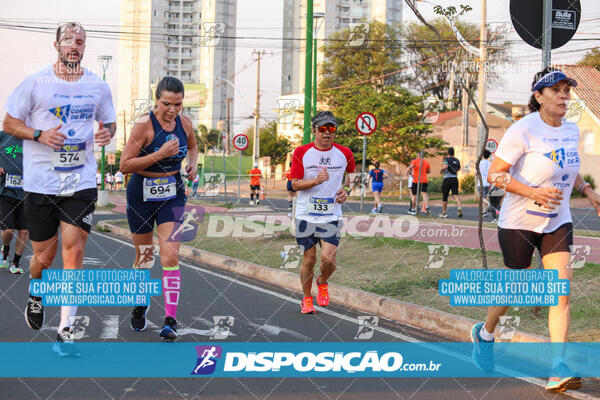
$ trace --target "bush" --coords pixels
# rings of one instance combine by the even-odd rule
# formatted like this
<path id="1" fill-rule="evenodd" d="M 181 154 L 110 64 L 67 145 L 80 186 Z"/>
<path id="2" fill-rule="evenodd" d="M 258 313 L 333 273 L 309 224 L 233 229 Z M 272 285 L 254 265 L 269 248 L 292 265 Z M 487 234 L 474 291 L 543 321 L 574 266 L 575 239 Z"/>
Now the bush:
<path id="1" fill-rule="evenodd" d="M 589 183 L 594 191 L 596 188 L 596 183 L 594 179 L 590 174 L 587 174 L 583 176 L 583 180 Z M 583 196 L 578 190 L 578 188 L 574 187 L 572 191 L 572 193 L 571 197 L 574 198 L 582 198 Z"/>
<path id="2" fill-rule="evenodd" d="M 589 183 L 594 190 L 597 188 L 596 183 L 594 179 L 590 174 L 587 174 L 583 176 L 583 180 Z"/>
<path id="3" fill-rule="evenodd" d="M 443 177 L 434 177 L 432 178 L 428 178 L 428 193 L 441 193 L 441 189 L 442 185 Z"/>
<path id="4" fill-rule="evenodd" d="M 475 183 L 475 175 L 464 175 L 460 180 L 460 185 L 461 193 L 466 194 L 470 194 L 474 193 Z"/>

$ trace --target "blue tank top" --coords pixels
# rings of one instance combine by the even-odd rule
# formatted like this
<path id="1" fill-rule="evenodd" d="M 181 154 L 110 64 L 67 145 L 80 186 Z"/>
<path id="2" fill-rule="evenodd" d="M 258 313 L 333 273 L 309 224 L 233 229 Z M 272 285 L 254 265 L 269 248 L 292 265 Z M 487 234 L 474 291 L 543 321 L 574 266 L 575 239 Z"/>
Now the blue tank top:
<path id="1" fill-rule="evenodd" d="M 369 173 L 373 179 L 373 182 L 383 183 L 383 175 L 385 172 L 385 170 L 379 169 L 374 169 L 369 172 Z"/>
<path id="2" fill-rule="evenodd" d="M 176 116 L 176 128 L 172 131 L 165 131 L 157 120 L 152 111 L 150 111 L 149 115 L 151 119 L 153 127 L 154 135 L 153 139 L 149 145 L 141 149 L 139 156 L 144 156 L 158 151 L 166 141 L 170 139 L 174 136 L 179 140 L 179 152 L 173 156 L 161 160 L 149 166 L 143 171 L 152 172 L 168 172 L 180 170 L 182 161 L 187 155 L 188 150 L 187 143 L 187 136 L 185 131 L 182 126 L 181 121 L 179 116 Z"/>

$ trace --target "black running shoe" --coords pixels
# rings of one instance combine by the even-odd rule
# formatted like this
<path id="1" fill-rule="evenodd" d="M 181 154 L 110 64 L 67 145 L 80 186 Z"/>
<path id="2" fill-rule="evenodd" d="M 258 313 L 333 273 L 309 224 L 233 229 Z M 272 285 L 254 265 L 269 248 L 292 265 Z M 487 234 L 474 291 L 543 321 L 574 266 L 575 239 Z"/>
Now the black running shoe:
<path id="1" fill-rule="evenodd" d="M 56 340 L 53 346 L 53 351 L 57 353 L 60 357 L 79 357 L 81 354 L 79 348 L 75 345 L 70 333 L 70 327 L 65 327 L 61 332 L 57 334 Z"/>
<path id="2" fill-rule="evenodd" d="M 147 325 L 146 315 L 149 308 L 149 306 L 135 306 L 134 310 L 133 310 L 130 322 L 132 330 L 137 331 L 143 331 L 146 329 Z"/>
<path id="3" fill-rule="evenodd" d="M 38 330 L 43 326 L 44 318 L 44 309 L 41 297 L 36 297 L 30 296 L 26 307 L 25 314 L 25 319 L 27 324 L 31 329 Z"/>
<path id="4" fill-rule="evenodd" d="M 164 325 L 160 332 L 160 336 L 164 339 L 169 340 L 176 340 L 177 338 L 177 323 L 175 319 L 169 316 L 165 318 Z"/>

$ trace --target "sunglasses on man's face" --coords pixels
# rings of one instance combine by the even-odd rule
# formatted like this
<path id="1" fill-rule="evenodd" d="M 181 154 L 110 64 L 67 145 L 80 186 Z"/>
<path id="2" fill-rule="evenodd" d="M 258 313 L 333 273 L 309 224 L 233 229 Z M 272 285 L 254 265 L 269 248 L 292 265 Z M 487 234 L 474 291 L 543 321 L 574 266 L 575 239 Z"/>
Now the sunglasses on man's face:
<path id="1" fill-rule="evenodd" d="M 328 132 L 331 133 L 335 133 L 337 129 L 337 127 L 335 126 L 321 126 L 317 128 L 320 133 L 324 133 Z"/>

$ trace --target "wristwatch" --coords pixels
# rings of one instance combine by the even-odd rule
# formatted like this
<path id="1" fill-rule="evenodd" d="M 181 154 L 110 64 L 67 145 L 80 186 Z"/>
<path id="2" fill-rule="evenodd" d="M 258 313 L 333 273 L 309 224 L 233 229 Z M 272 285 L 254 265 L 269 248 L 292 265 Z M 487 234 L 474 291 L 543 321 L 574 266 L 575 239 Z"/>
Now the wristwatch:
<path id="1" fill-rule="evenodd" d="M 37 142 L 38 142 L 42 132 L 41 130 L 35 130 L 33 136 L 33 140 Z"/>

